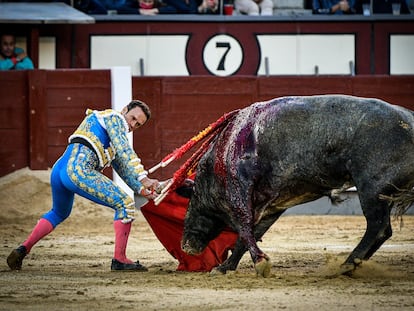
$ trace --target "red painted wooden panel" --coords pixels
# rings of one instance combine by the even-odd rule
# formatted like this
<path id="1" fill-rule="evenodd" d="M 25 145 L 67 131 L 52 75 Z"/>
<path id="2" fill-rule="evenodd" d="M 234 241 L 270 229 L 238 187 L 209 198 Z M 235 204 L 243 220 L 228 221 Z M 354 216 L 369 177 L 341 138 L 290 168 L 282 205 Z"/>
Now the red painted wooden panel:
<path id="1" fill-rule="evenodd" d="M 414 110 L 414 77 L 410 76 L 356 76 L 353 80 L 353 85 L 354 93 L 364 97 L 372 97 L 381 99 L 389 102 L 398 105 Z"/>
<path id="2" fill-rule="evenodd" d="M 73 133 L 77 126 L 66 127 L 60 126 L 58 127 L 49 127 L 47 136 L 48 138 L 48 144 L 49 148 L 53 147 L 54 146 L 65 146 L 67 145 L 69 136 Z"/>
<path id="3" fill-rule="evenodd" d="M 147 124 L 134 133 L 134 147 L 147 169 L 151 167 L 176 148 L 180 146 L 225 113 L 238 108 L 242 108 L 256 101 L 291 95 L 304 95 L 337 93 L 380 98 L 395 104 L 414 109 L 414 76 L 366 76 L 298 77 L 294 76 L 280 77 L 234 77 L 220 78 L 198 76 L 196 77 L 133 77 L 133 98 L 144 100 L 151 108 L 153 116 Z M 67 145 L 67 138 L 75 129 L 83 118 L 86 108 L 105 109 L 110 107 L 110 90 L 109 71 L 61 70 L 49 71 L 35 70 L 28 72 L 0 73 L 0 95 L 4 95 L 0 107 L 0 137 L 2 161 L 0 165 L 0 176 L 30 164 L 31 169 L 44 169 L 51 166 L 62 153 Z M 174 162 L 169 166 L 156 172 L 153 176 L 159 178 L 169 178 L 191 153 L 182 159 Z"/>
<path id="4" fill-rule="evenodd" d="M 0 177 L 4 175 L 8 174 L 14 171 L 28 166 L 28 161 L 29 157 L 28 153 L 27 132 L 27 127 L 25 127 L 24 130 L 22 128 L 6 129 L 1 129 L 0 132 L 1 133 L 0 138 L 0 155 L 1 159 L 0 164 Z"/>
<path id="5" fill-rule="evenodd" d="M 160 118 L 160 104 L 162 95 L 161 86 L 161 77 L 133 77 L 132 82 L 132 99 L 138 99 L 145 102 L 150 107 L 152 114 L 151 118 L 146 125 L 142 127 L 133 133 L 133 145 L 136 152 L 141 159 L 146 169 L 148 169 L 157 163 L 158 160 L 162 157 L 161 148 L 161 136 L 162 132 L 158 126 Z M 159 173 L 154 175 L 155 176 L 160 177 Z"/>
<path id="6" fill-rule="evenodd" d="M 53 71 L 47 71 L 45 90 L 45 100 L 47 108 L 47 145 L 48 143 L 47 159 L 48 167 L 51 167 L 65 149 L 69 137 L 83 119 L 87 108 L 99 110 L 107 109 L 111 107 L 111 91 L 110 72 L 107 70 L 57 70 Z"/>
<path id="7" fill-rule="evenodd" d="M 0 176 L 2 176 L 29 165 L 28 144 L 28 125 L 27 86 L 27 71 L 0 71 L 0 159 Z"/>
<path id="8" fill-rule="evenodd" d="M 30 169 L 45 169 L 48 167 L 47 150 L 47 109 L 45 99 L 46 94 L 45 90 L 46 86 L 46 78 L 47 72 L 42 70 L 33 70 L 29 72 L 29 141 Z"/>

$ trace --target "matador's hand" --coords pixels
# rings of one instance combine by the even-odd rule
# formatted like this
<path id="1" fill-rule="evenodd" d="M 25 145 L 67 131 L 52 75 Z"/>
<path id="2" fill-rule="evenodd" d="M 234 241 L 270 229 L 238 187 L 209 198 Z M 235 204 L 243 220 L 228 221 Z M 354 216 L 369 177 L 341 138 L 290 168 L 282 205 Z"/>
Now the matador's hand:
<path id="1" fill-rule="evenodd" d="M 146 177 L 145 178 L 141 180 L 141 184 L 143 185 L 145 189 L 150 191 L 152 193 L 156 191 L 156 190 L 160 185 L 158 180 L 157 179 L 153 179 Z"/>
<path id="2" fill-rule="evenodd" d="M 154 200 L 158 195 L 159 194 L 153 191 L 147 190 L 149 189 L 142 188 L 142 189 L 139 194 L 144 197 L 150 200 Z"/>

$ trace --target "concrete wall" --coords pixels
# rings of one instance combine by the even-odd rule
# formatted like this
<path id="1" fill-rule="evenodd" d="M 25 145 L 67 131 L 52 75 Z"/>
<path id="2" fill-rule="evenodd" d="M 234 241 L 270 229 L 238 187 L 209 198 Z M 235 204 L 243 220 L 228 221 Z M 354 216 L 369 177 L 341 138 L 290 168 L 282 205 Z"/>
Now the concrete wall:
<path id="1" fill-rule="evenodd" d="M 347 191 L 342 194 L 343 201 L 337 204 L 332 204 L 331 200 L 327 197 L 323 197 L 317 200 L 307 203 L 295 206 L 287 210 L 284 215 L 362 215 L 362 211 L 360 203 L 357 192 L 353 191 Z M 406 214 L 409 215 L 414 215 L 414 206 L 411 206 L 408 210 Z"/>

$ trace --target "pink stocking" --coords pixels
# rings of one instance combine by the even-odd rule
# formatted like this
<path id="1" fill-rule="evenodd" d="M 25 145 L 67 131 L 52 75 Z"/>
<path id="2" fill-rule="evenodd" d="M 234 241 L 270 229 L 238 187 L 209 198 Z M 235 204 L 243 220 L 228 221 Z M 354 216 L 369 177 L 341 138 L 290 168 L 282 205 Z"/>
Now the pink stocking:
<path id="1" fill-rule="evenodd" d="M 53 226 L 47 219 L 41 218 L 38 222 L 29 236 L 26 241 L 22 243 L 26 248 L 27 249 L 27 253 L 29 253 L 32 247 L 40 240 L 54 230 Z"/>
<path id="2" fill-rule="evenodd" d="M 127 224 L 122 223 L 122 220 L 115 220 L 114 223 L 115 239 L 115 243 L 114 258 L 119 261 L 123 263 L 133 263 L 133 261 L 129 260 L 126 256 L 126 249 L 129 235 L 131 228 L 131 223 L 127 223 Z"/>

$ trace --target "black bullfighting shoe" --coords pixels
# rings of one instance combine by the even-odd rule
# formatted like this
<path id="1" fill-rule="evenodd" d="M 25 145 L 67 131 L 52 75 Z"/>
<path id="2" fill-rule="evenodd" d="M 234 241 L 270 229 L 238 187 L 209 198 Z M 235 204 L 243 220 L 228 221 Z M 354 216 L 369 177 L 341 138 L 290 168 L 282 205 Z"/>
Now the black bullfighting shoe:
<path id="1" fill-rule="evenodd" d="M 27 250 L 25 246 L 22 245 L 17 248 L 13 250 L 7 258 L 7 263 L 11 270 L 21 270 L 23 260 L 27 254 Z"/>
<path id="2" fill-rule="evenodd" d="M 112 259 L 111 268 L 112 271 L 135 271 L 144 272 L 149 270 L 144 266 L 139 263 L 139 261 L 137 261 L 134 263 L 123 263 L 115 259 Z"/>

